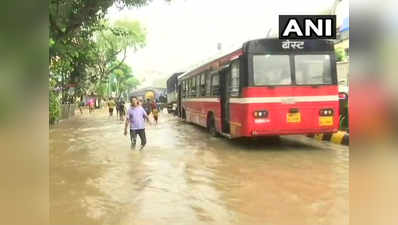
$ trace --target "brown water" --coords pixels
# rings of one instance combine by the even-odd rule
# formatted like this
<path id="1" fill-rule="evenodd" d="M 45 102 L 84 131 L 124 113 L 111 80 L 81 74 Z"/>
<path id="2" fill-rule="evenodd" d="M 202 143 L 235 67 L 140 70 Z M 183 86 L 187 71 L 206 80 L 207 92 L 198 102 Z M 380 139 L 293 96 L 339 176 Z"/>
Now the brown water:
<path id="1" fill-rule="evenodd" d="M 299 225 L 341 225 L 348 224 L 348 148 L 328 143 L 323 143 L 301 136 L 283 138 L 279 141 L 269 140 L 236 141 L 210 137 L 205 130 L 196 126 L 184 123 L 173 117 L 166 114 L 160 114 L 160 124 L 147 127 L 148 144 L 142 152 L 130 150 L 129 138 L 123 135 L 123 122 L 108 118 L 104 112 L 97 112 L 93 115 L 80 116 L 64 122 L 50 130 L 50 205 L 51 225 L 118 225 L 177 224 L 189 225 L 206 224 L 226 225 L 230 224 Z"/>

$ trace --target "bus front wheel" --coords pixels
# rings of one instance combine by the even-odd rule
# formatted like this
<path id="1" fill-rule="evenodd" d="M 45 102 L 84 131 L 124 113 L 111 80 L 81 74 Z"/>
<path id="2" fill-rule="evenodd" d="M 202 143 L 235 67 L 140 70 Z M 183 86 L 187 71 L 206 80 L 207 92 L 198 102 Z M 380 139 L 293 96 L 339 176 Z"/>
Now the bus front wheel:
<path id="1" fill-rule="evenodd" d="M 215 121 L 213 115 L 210 115 L 209 119 L 208 120 L 208 130 L 211 136 L 216 137 L 218 136 L 217 129 L 216 131 Z"/>

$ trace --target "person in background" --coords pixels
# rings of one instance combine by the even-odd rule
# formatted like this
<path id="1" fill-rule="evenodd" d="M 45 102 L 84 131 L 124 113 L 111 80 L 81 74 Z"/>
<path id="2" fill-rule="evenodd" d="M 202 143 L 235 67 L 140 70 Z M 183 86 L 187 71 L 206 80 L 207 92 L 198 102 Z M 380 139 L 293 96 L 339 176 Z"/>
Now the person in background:
<path id="1" fill-rule="evenodd" d="M 113 98 L 109 98 L 108 105 L 109 112 L 109 116 L 112 117 L 113 115 L 113 111 L 115 106 L 115 102 L 114 102 Z"/>
<path id="2" fill-rule="evenodd" d="M 83 101 L 79 98 L 77 102 L 78 103 L 78 107 L 81 114 L 83 114 L 83 108 L 85 105 L 84 101 Z"/>
<path id="3" fill-rule="evenodd" d="M 134 149 L 136 145 L 136 139 L 137 135 L 139 135 L 141 142 L 141 146 L 140 150 L 142 150 L 145 146 L 147 142 L 146 138 L 145 129 L 145 120 L 149 121 L 148 115 L 147 114 L 143 108 L 139 105 L 136 97 L 132 96 L 130 99 L 131 105 L 127 112 L 126 120 L 125 124 L 124 133 L 125 137 L 127 134 L 127 129 L 130 125 L 130 131 L 131 149 Z"/>
<path id="4" fill-rule="evenodd" d="M 118 106 L 117 104 L 120 120 L 124 121 L 123 120 L 123 118 L 124 118 L 126 114 L 125 113 L 125 104 L 124 100 L 120 99 L 118 102 Z"/>
<path id="5" fill-rule="evenodd" d="M 90 98 L 89 103 L 89 113 L 92 113 L 94 109 L 94 103 L 95 105 L 94 100 L 94 98 Z"/>
<path id="6" fill-rule="evenodd" d="M 121 119 L 119 117 L 120 113 L 119 115 L 119 110 L 120 106 L 119 105 L 120 99 L 118 98 L 116 98 L 115 101 L 116 115 L 117 119 Z"/>
<path id="7" fill-rule="evenodd" d="M 143 103 L 143 107 L 147 114 L 148 115 L 150 115 L 152 110 L 152 106 L 151 101 L 152 100 L 148 99 Z"/>
<path id="8" fill-rule="evenodd" d="M 159 107 L 155 100 L 153 101 L 152 102 L 152 112 L 154 119 L 157 125 L 158 122 L 159 108 Z"/>

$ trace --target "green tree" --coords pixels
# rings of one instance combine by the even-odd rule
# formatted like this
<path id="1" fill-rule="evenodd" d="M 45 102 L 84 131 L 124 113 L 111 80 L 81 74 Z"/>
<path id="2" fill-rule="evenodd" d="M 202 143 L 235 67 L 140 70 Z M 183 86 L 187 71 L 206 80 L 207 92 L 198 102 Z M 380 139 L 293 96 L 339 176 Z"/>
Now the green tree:
<path id="1" fill-rule="evenodd" d="M 95 88 L 102 80 L 106 80 L 109 73 L 118 66 L 109 69 L 110 62 L 115 61 L 119 54 L 129 47 L 137 48 L 142 47 L 145 39 L 145 33 L 136 29 L 141 29 L 138 22 L 132 23 L 125 21 L 118 22 L 114 25 L 110 26 L 103 20 L 108 8 L 114 5 L 120 8 L 127 7 L 139 7 L 146 4 L 149 0 L 49 0 L 49 19 L 50 23 L 49 44 L 50 78 L 56 82 L 56 86 L 64 88 L 69 85 L 77 85 L 75 93 L 77 96 L 83 94 L 90 88 Z M 62 92 L 62 102 L 73 101 L 73 96 L 69 96 L 64 92 Z"/>
<path id="2" fill-rule="evenodd" d="M 340 48 L 336 48 L 335 50 L 336 60 L 337 62 L 344 61 L 346 59 L 346 55 L 344 49 Z"/>
<path id="3" fill-rule="evenodd" d="M 49 84 L 49 123 L 52 124 L 53 124 L 59 119 L 60 115 L 60 104 L 57 93 L 53 90 L 55 82 L 50 80 Z"/>
<path id="4" fill-rule="evenodd" d="M 80 96 L 89 90 L 93 91 L 96 90 L 98 85 L 108 80 L 108 76 L 116 69 L 121 66 L 126 57 L 128 49 L 137 49 L 145 46 L 145 31 L 137 21 L 117 21 L 114 25 L 110 25 L 106 22 L 102 22 L 102 30 L 98 30 L 92 37 L 79 36 L 74 38 L 72 42 L 68 44 L 60 44 L 55 48 L 57 52 L 56 56 L 51 58 L 50 69 L 54 77 L 60 87 L 64 87 L 72 84 L 76 86 L 76 90 L 75 95 Z M 73 101 L 73 96 L 68 96 L 63 92 L 62 100 L 64 103 Z M 57 44 L 54 42 L 50 41 L 50 46 Z M 123 59 L 118 60 L 118 56 Z"/>
<path id="5" fill-rule="evenodd" d="M 115 69 L 110 77 L 111 81 L 113 78 L 115 81 L 113 84 L 113 90 L 111 91 L 115 91 L 117 96 L 119 97 L 124 93 L 127 91 L 131 91 L 132 89 L 137 87 L 139 85 L 139 81 L 134 77 L 131 69 L 127 64 L 123 63 L 121 63 L 118 69 Z M 121 62 L 116 62 L 114 63 L 118 64 Z"/>
<path id="6" fill-rule="evenodd" d="M 148 3 L 148 0 L 49 0 L 49 11 L 50 33 L 50 38 L 56 42 L 66 39 L 73 36 L 79 35 L 83 32 L 94 32 L 98 26 L 99 22 L 104 18 L 107 11 L 113 4 L 119 8 L 128 7 L 140 7 Z"/>
<path id="7" fill-rule="evenodd" d="M 145 46 L 146 35 L 145 30 L 138 21 L 121 20 L 116 22 L 115 24 L 111 26 L 104 22 L 104 29 L 100 31 L 96 34 L 97 46 L 96 50 L 98 55 L 97 60 L 97 70 L 100 80 L 105 78 L 116 69 L 118 69 L 125 61 L 128 49 L 136 50 Z M 122 58 L 118 61 L 118 56 Z M 113 63 L 117 61 L 119 63 Z"/>

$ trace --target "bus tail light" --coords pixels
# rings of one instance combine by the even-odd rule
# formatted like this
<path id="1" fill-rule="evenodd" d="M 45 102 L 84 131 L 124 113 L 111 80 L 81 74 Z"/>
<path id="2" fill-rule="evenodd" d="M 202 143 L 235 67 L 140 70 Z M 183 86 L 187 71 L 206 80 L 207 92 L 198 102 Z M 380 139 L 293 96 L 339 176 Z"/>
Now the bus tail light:
<path id="1" fill-rule="evenodd" d="M 334 110 L 332 109 L 321 109 L 319 113 L 320 116 L 333 116 L 334 114 Z"/>
<path id="2" fill-rule="evenodd" d="M 268 116 L 268 111 L 264 110 L 260 110 L 262 111 L 255 111 L 253 114 L 255 118 L 267 118 Z"/>

